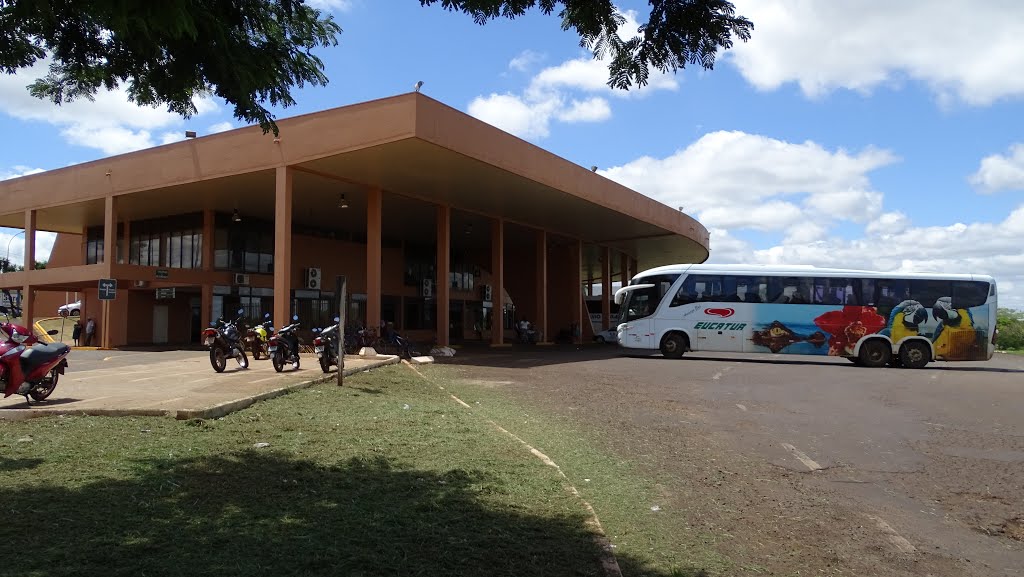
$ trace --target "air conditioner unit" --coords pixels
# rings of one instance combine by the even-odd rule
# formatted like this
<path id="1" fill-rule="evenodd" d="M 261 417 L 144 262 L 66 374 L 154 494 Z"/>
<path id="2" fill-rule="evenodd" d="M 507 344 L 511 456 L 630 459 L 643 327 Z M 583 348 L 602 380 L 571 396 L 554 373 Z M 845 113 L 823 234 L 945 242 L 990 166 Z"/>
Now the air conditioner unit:
<path id="1" fill-rule="evenodd" d="M 322 283 L 321 268 L 308 268 L 306 271 L 306 281 L 305 288 L 315 290 L 320 290 Z"/>
<path id="2" fill-rule="evenodd" d="M 482 300 L 486 302 L 492 301 L 492 286 L 488 284 L 482 286 Z"/>
<path id="3" fill-rule="evenodd" d="M 432 279 L 422 279 L 422 288 L 421 292 L 423 297 L 429 298 L 434 296 L 434 283 Z"/>
<path id="4" fill-rule="evenodd" d="M 133 281 L 133 287 L 136 288 L 145 288 L 148 284 L 148 282 L 144 280 L 137 280 Z"/>
<path id="5" fill-rule="evenodd" d="M 234 276 L 234 284 L 241 286 L 248 286 L 250 283 L 250 279 L 248 274 L 236 273 Z"/>

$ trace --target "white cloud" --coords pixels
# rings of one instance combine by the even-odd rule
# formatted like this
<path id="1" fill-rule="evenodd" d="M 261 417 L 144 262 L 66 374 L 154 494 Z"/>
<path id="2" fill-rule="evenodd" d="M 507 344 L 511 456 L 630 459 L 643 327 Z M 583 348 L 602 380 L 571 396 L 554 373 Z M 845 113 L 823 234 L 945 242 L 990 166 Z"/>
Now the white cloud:
<path id="1" fill-rule="evenodd" d="M 522 52 L 511 60 L 508 65 L 510 69 L 516 70 L 521 72 L 525 72 L 544 58 L 543 54 L 527 49 Z"/>
<path id="2" fill-rule="evenodd" d="M 1007 190 L 1024 190 L 1024 144 L 1019 143 L 1011 146 L 1007 155 L 992 155 L 982 159 L 979 169 L 970 177 L 970 181 L 979 191 L 989 193 Z"/>
<path id="3" fill-rule="evenodd" d="M 550 120 L 562 105 L 560 99 L 554 98 L 536 102 L 527 102 L 518 96 L 510 94 L 493 94 L 475 98 L 468 107 L 469 114 L 483 121 L 523 138 L 536 139 L 548 137 Z"/>
<path id="4" fill-rule="evenodd" d="M 47 100 L 37 99 L 28 93 L 26 86 L 47 72 L 47 63 L 38 63 L 13 75 L 0 75 L 0 112 L 21 120 L 43 122 L 59 127 L 64 138 L 71 144 L 97 149 L 107 154 L 117 154 L 154 146 L 153 131 L 181 125 L 184 121 L 180 116 L 159 108 L 139 106 L 128 101 L 127 92 L 124 88 L 99 92 L 93 100 L 81 99 L 58 106 Z M 205 115 L 217 110 L 217 104 L 206 98 L 196 98 L 197 115 Z"/>
<path id="5" fill-rule="evenodd" d="M 0 169 L 0 180 L 5 180 L 38 173 L 46 171 L 45 169 L 39 168 L 33 168 L 21 165 L 15 165 L 5 169 Z"/>
<path id="6" fill-rule="evenodd" d="M 557 65 L 545 68 L 536 74 L 521 93 L 492 94 L 473 98 L 468 107 L 469 114 L 520 137 L 530 139 L 542 139 L 549 135 L 552 120 L 566 123 L 585 122 L 600 122 L 612 117 L 612 109 L 605 97 L 628 98 L 642 96 L 658 90 L 676 90 L 679 86 L 674 76 L 652 70 L 647 86 L 629 91 L 608 88 L 608 63 L 587 56 L 565 61 Z M 524 71 L 541 57 L 528 49 L 508 63 L 510 68 Z M 620 36 L 629 37 L 636 34 L 639 26 L 634 11 L 625 12 L 627 22 L 619 29 Z"/>
<path id="7" fill-rule="evenodd" d="M 212 125 L 208 127 L 208 132 L 212 134 L 212 133 L 216 133 L 231 130 L 234 128 L 233 124 L 229 121 L 224 121 Z"/>
<path id="8" fill-rule="evenodd" d="M 871 187 L 868 173 L 898 160 L 891 152 L 872 147 L 853 155 L 841 149 L 831 151 L 814 142 L 793 143 L 737 131 L 720 131 L 707 134 L 686 148 L 664 159 L 643 157 L 621 166 L 602 171 L 604 175 L 671 206 L 683 206 L 710 227 L 790 232 L 806 238 L 819 229 L 808 229 L 800 233 L 789 230 L 794 226 L 827 225 L 837 220 L 866 222 L 880 214 L 882 209 L 882 195 Z"/>
<path id="9" fill-rule="evenodd" d="M 902 233 L 910 227 L 910 222 L 906 215 L 901 212 L 897 211 L 881 214 L 878 218 L 873 220 L 866 225 L 865 231 L 868 235 L 877 236 L 889 235 Z"/>
<path id="10" fill-rule="evenodd" d="M 1024 3 L 1008 1 L 935 0 L 928 2 L 892 2 L 885 0 L 862 0 L 855 2 L 812 2 L 805 0 L 737 0 L 737 12 L 751 19 L 756 26 L 749 43 L 737 43 L 728 54 L 745 78 L 759 89 L 773 90 L 788 82 L 795 82 L 808 97 L 817 97 L 838 88 L 867 92 L 881 85 L 897 86 L 907 78 L 926 84 L 944 103 L 956 98 L 971 105 L 986 105 L 998 100 L 1024 96 L 1024 54 L 1019 33 L 1024 29 Z"/>
<path id="11" fill-rule="evenodd" d="M 352 4 L 351 0 L 306 0 L 305 3 L 311 7 L 326 12 L 341 12 L 350 9 Z"/>
<path id="12" fill-rule="evenodd" d="M 598 97 L 593 97 L 582 101 L 574 100 L 567 109 L 560 110 L 557 116 L 559 120 L 566 123 L 581 122 L 597 122 L 605 120 L 611 117 L 611 109 L 608 103 L 605 99 Z"/>

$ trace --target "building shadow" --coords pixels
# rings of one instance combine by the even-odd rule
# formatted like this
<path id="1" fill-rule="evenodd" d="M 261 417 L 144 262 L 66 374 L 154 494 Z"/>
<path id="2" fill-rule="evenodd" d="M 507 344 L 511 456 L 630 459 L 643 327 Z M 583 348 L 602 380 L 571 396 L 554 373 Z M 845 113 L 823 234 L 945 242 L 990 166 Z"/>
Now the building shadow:
<path id="1" fill-rule="evenodd" d="M 4 523 L 0 524 L 0 538 L 12 543 L 28 535 L 45 536 L 45 545 L 5 560 L 5 574 L 18 575 L 148 575 L 315 575 L 574 576 L 603 575 L 597 545 L 584 527 L 584 513 L 534 516 L 491 497 L 502 482 L 485 472 L 454 470 L 441 474 L 402 467 L 383 458 L 375 460 L 354 459 L 328 467 L 310 461 L 254 449 L 226 456 L 191 459 L 162 458 L 123 464 L 131 480 L 101 480 L 68 486 L 22 484 L 5 489 Z M 625 558 L 622 566 L 658 577 L 641 562 Z M 36 464 L 6 460 L 5 467 L 28 468 Z M 673 575 L 699 575 L 697 569 Z"/>

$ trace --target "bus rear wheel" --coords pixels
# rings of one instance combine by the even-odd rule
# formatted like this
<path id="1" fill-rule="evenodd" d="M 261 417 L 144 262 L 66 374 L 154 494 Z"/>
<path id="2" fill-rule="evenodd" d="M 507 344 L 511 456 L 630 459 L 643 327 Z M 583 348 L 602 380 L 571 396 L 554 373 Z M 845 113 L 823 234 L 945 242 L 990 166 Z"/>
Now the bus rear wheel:
<path id="1" fill-rule="evenodd" d="M 880 339 L 873 339 L 863 343 L 858 356 L 863 366 L 875 368 L 886 366 L 892 358 L 891 346 L 885 341 Z"/>
<path id="2" fill-rule="evenodd" d="M 664 337 L 661 343 L 660 348 L 661 353 L 667 358 L 677 359 L 682 357 L 683 353 L 688 349 L 688 340 L 685 335 L 678 333 L 670 333 Z"/>
<path id="3" fill-rule="evenodd" d="M 931 354 L 930 347 L 926 344 L 920 341 L 911 341 L 903 344 L 900 350 L 899 357 L 903 366 L 907 368 L 922 368 L 928 364 L 931 360 Z"/>

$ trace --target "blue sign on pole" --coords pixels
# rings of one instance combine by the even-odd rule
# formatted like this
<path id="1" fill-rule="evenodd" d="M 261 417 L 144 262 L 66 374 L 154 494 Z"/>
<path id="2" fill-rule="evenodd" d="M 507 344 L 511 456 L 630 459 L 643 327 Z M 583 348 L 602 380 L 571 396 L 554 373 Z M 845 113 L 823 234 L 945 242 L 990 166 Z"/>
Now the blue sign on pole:
<path id="1" fill-rule="evenodd" d="M 100 279 L 98 285 L 98 290 L 99 300 L 103 301 L 108 300 L 114 300 L 116 295 L 117 283 L 116 279 Z"/>

